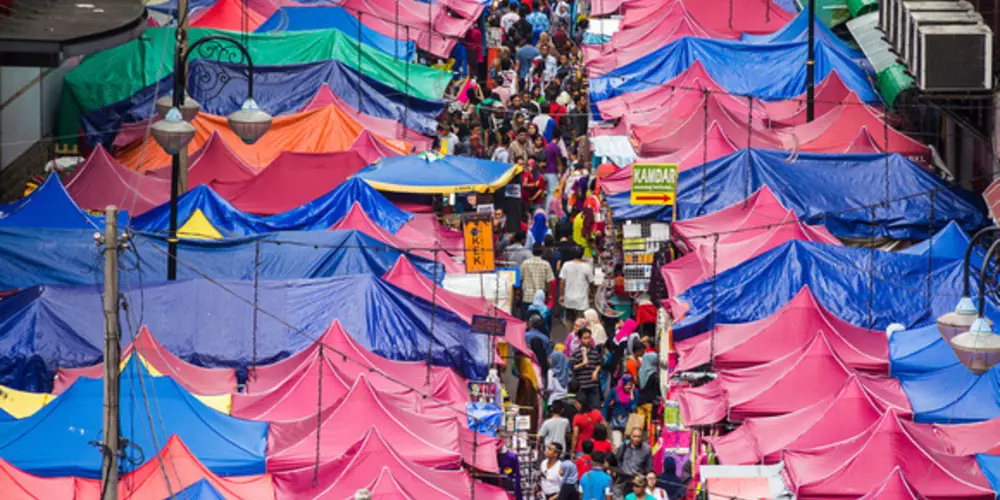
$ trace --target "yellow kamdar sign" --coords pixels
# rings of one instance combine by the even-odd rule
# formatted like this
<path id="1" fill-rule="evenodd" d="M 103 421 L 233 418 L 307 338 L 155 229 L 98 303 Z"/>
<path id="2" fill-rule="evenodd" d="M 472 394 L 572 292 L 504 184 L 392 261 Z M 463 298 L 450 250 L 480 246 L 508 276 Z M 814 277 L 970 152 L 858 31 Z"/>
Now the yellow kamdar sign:
<path id="1" fill-rule="evenodd" d="M 675 205 L 676 192 L 678 165 L 674 164 L 634 164 L 632 168 L 631 205 Z"/>

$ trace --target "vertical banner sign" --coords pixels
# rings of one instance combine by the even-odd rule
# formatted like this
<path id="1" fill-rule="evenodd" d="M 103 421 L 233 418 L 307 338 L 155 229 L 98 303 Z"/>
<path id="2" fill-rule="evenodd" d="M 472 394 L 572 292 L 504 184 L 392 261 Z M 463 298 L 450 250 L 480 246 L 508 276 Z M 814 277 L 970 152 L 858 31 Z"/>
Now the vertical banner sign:
<path id="1" fill-rule="evenodd" d="M 674 164 L 634 164 L 632 168 L 631 205 L 665 205 L 670 206 L 675 204 L 678 166 Z"/>
<path id="2" fill-rule="evenodd" d="M 464 238 L 465 265 L 467 273 L 493 272 L 495 268 L 493 232 L 493 214 L 484 212 L 465 214 L 462 219 Z"/>

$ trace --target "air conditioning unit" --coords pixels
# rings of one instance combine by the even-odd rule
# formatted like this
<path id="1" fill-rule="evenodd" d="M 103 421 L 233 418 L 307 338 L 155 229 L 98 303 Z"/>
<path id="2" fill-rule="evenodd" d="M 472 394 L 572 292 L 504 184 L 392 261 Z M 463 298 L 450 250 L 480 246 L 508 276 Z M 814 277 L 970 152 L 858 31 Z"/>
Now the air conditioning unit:
<path id="1" fill-rule="evenodd" d="M 939 25 L 977 25 L 983 22 L 982 16 L 974 11 L 957 12 L 923 11 L 912 12 L 906 20 L 905 36 L 898 52 L 904 63 L 912 72 L 916 66 L 916 45 L 918 41 L 918 31 L 920 27 Z"/>
<path id="2" fill-rule="evenodd" d="M 884 0 L 879 3 L 879 7 L 877 28 L 888 36 L 885 37 L 888 39 L 889 28 L 891 16 L 896 3 L 903 0 Z"/>
<path id="3" fill-rule="evenodd" d="M 971 3 L 961 0 L 952 0 L 948 1 L 932 0 L 904 0 L 895 4 L 895 10 L 893 14 L 892 30 L 890 42 L 898 52 L 904 42 L 907 32 L 907 25 L 908 19 L 913 12 L 966 12 L 974 9 Z"/>
<path id="4" fill-rule="evenodd" d="M 916 67 L 914 72 L 919 90 L 927 92 L 979 92 L 992 90 L 992 71 L 993 33 L 989 27 L 981 24 L 977 25 L 926 26 L 917 28 Z"/>

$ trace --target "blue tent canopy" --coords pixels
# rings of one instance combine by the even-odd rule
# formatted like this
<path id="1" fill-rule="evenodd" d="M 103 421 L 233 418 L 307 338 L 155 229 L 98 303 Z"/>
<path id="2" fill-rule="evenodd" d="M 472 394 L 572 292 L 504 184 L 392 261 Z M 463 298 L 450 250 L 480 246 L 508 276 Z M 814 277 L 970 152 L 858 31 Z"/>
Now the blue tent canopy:
<path id="1" fill-rule="evenodd" d="M 791 21 L 778 31 L 766 35 L 742 34 L 741 41 L 753 44 L 763 44 L 797 42 L 806 42 L 808 38 L 809 16 L 807 10 L 803 10 Z M 859 50 L 850 46 L 836 35 L 817 16 L 815 24 L 815 38 L 824 42 L 830 47 L 838 50 L 845 56 L 852 59 L 859 59 L 864 58 L 864 54 Z"/>
<path id="2" fill-rule="evenodd" d="M 325 195 L 289 211 L 269 216 L 260 216 L 247 213 L 238 209 L 205 185 L 197 186 L 180 197 L 178 201 L 178 219 L 182 225 L 199 209 L 215 229 L 225 236 L 245 236 L 282 231 L 306 231 L 327 230 L 347 214 L 356 201 L 373 221 L 394 234 L 404 224 L 413 218 L 413 214 L 398 208 L 362 180 L 351 178 Z M 168 230 L 170 219 L 170 204 L 166 203 L 142 214 L 132 220 L 132 228 L 139 231 L 163 232 Z"/>
<path id="3" fill-rule="evenodd" d="M 400 256 L 406 255 L 425 276 L 442 280 L 445 274 L 443 266 L 423 257 L 407 253 L 356 230 L 340 231 L 286 232 L 223 240 L 181 240 L 178 253 L 178 279 L 197 279 L 205 275 L 216 279 L 239 280 L 271 280 L 316 278 L 354 274 L 381 276 L 390 269 Z M 0 227 L 0 290 L 24 289 L 41 284 L 95 284 L 103 281 L 103 261 L 93 239 L 93 231 L 79 230 L 44 230 Z M 138 233 L 133 239 L 135 252 L 130 249 L 120 255 L 121 283 L 126 284 L 151 283 L 165 279 L 167 263 L 167 243 L 164 237 Z"/>
<path id="4" fill-rule="evenodd" d="M 983 454 L 978 454 L 976 457 L 981 469 L 988 480 L 994 492 L 1000 492 L 1000 456 L 996 456 Z"/>
<path id="5" fill-rule="evenodd" d="M 324 83 L 345 102 L 364 114 L 394 120 L 417 132 L 432 136 L 436 131 L 436 118 L 444 108 L 444 101 L 428 100 L 404 94 L 369 76 L 360 73 L 336 59 L 317 62 L 277 66 L 254 66 L 254 97 L 262 109 L 275 116 L 298 112 L 314 97 Z M 155 111 L 153 104 L 157 98 L 171 93 L 173 79 L 172 75 L 138 91 L 128 99 L 91 111 L 83 116 L 82 125 L 91 145 L 110 143 L 122 123 L 135 123 L 149 119 Z M 188 93 L 201 104 L 203 112 L 223 116 L 239 109 L 248 94 L 245 65 L 224 63 L 202 59 L 189 61 L 189 80 L 206 74 L 227 82 L 225 86 L 212 85 L 208 87 L 193 81 L 189 82 Z"/>
<path id="6" fill-rule="evenodd" d="M 169 377 L 152 377 L 139 362 L 129 362 L 122 372 L 120 398 L 122 436 L 135 446 L 126 449 L 128 456 L 153 459 L 171 435 L 177 435 L 196 458 L 216 474 L 238 476 L 264 473 L 268 423 L 252 422 L 231 417 L 206 406 Z M 93 445 L 102 439 L 103 380 L 81 378 L 56 399 L 35 413 L 23 419 L 0 423 L 0 457 L 26 472 L 45 477 L 75 476 L 89 478 L 99 478 L 102 458 Z M 126 459 L 122 464 L 127 470 L 131 467 Z"/>
<path id="7" fill-rule="evenodd" d="M 936 258 L 957 259 L 964 259 L 965 252 L 972 238 L 954 221 L 950 221 L 947 226 L 932 237 L 903 250 L 900 253 Z M 974 266 L 980 267 L 985 255 L 973 252 L 970 259 Z"/>
<path id="8" fill-rule="evenodd" d="M 954 187 L 898 154 L 819 154 L 757 149 L 744 149 L 680 173 L 678 179 L 678 217 L 683 220 L 714 212 L 741 201 L 763 186 L 767 185 L 784 206 L 794 211 L 800 219 L 809 224 L 823 224 L 836 236 L 860 238 L 883 237 L 918 240 L 930 237 L 928 227 L 943 228 L 952 220 L 966 230 L 976 230 L 988 224 L 981 198 Z M 608 201 L 615 220 L 654 218 L 665 221 L 672 217 L 669 207 L 630 204 L 628 191 L 610 197 Z M 890 206 L 877 206 L 886 201 L 887 191 L 890 197 Z M 932 192 L 934 206 L 931 210 Z M 875 207 L 873 211 L 863 207 Z"/>
<path id="9" fill-rule="evenodd" d="M 895 378 L 905 380 L 929 372 L 950 368 L 960 364 L 950 347 L 945 341 L 938 330 L 936 324 L 926 326 L 910 330 L 899 331 L 893 334 L 889 341 L 890 365 L 891 375 Z"/>
<path id="10" fill-rule="evenodd" d="M 39 228 L 80 229 L 101 230 L 104 226 L 104 217 L 91 215 L 77 205 L 67 192 L 57 174 L 53 173 L 37 188 L 27 196 L 10 204 L 0 205 L 0 227 Z M 120 211 L 118 225 L 124 227 L 128 221 L 128 212 Z"/>
<path id="11" fill-rule="evenodd" d="M 951 348 L 938 332 L 936 325 L 932 324 L 922 328 L 894 333 L 890 340 L 891 374 L 900 381 L 914 411 L 915 420 L 921 422 L 948 423 L 975 422 L 1000 417 L 1000 371 L 994 369 L 978 377 L 960 363 Z"/>
<path id="12" fill-rule="evenodd" d="M 696 61 L 701 62 L 708 74 L 725 90 L 739 95 L 752 95 L 763 100 L 779 100 L 799 97 L 806 92 L 806 71 L 804 63 L 790 65 L 790 61 L 806 61 L 808 47 L 806 42 L 759 44 L 701 38 L 685 37 L 599 77 L 590 79 L 590 91 L 592 103 L 664 84 L 679 75 Z M 861 61 L 850 58 L 824 40 L 818 39 L 815 43 L 815 76 L 817 83 L 835 70 L 847 86 L 858 94 L 859 98 L 866 102 L 878 102 L 879 98 L 871 83 L 871 76 Z"/>
<path id="13" fill-rule="evenodd" d="M 451 367 L 469 378 L 484 379 L 488 364 L 488 340 L 483 336 L 470 334 L 468 324 L 452 312 L 406 292 L 370 274 L 311 280 L 260 281 L 256 289 L 251 281 L 221 281 L 226 290 L 204 279 L 120 287 L 130 312 L 122 312 L 123 345 L 142 322 L 167 350 L 191 363 L 208 367 L 233 367 L 244 373 L 249 366 L 268 364 L 302 350 L 323 334 L 335 318 L 365 348 L 388 359 L 425 362 L 430 348 L 432 365 Z M 0 384 L 23 390 L 49 391 L 57 368 L 89 366 L 102 360 L 103 342 L 101 291 L 97 286 L 44 286 L 26 289 L 0 302 Z M 253 305 L 255 296 L 260 312 L 254 329 Z"/>
<path id="14" fill-rule="evenodd" d="M 423 153 L 417 155 L 386 157 L 358 172 L 355 177 L 362 179 L 378 190 L 384 191 L 408 193 L 441 194 L 494 191 L 506 185 L 519 171 L 515 165 L 467 157 Z"/>
<path id="15" fill-rule="evenodd" d="M 402 60 L 413 61 L 416 53 L 414 43 L 384 35 L 360 23 L 358 19 L 344 8 L 327 4 L 322 4 L 317 6 L 308 6 L 296 7 L 282 6 L 269 18 L 254 31 L 259 33 L 329 29 L 334 29 L 342 32 L 357 40 L 359 34 L 362 43 Z"/>
<path id="16" fill-rule="evenodd" d="M 212 485 L 207 479 L 202 479 L 186 488 L 171 498 L 162 500 L 172 500 L 176 499 L 191 500 L 226 500 L 226 497 L 217 490 Z"/>
<path id="17" fill-rule="evenodd" d="M 147 5 L 147 9 L 154 11 L 170 15 L 176 17 L 178 9 L 178 0 L 167 0 L 156 4 L 151 3 Z M 216 0 L 188 0 L 188 11 L 193 12 L 200 9 L 210 7 L 214 4 Z"/>
<path id="18" fill-rule="evenodd" d="M 809 287 L 821 305 L 839 317 L 853 324 L 867 328 L 884 329 L 894 322 L 909 328 L 919 327 L 934 323 L 937 316 L 953 310 L 961 295 L 963 262 L 951 259 L 934 259 L 930 261 L 925 257 L 858 248 L 837 246 L 796 240 L 788 242 L 719 274 L 714 284 L 710 278 L 690 288 L 678 298 L 690 306 L 687 316 L 674 327 L 674 338 L 681 340 L 711 330 L 714 316 L 716 323 L 746 323 L 767 317 L 776 312 L 805 286 Z M 971 281 L 973 291 L 977 288 L 977 279 Z M 996 310 L 990 303 L 990 311 Z"/>

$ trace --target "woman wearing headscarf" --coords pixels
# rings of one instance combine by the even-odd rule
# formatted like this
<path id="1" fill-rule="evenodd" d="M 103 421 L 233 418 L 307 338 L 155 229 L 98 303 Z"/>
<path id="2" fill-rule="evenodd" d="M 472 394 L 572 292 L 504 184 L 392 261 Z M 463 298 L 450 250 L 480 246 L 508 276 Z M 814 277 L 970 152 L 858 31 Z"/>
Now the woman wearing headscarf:
<path id="1" fill-rule="evenodd" d="M 656 486 L 665 490 L 668 496 L 671 500 L 678 499 L 684 499 L 687 495 L 687 489 L 686 482 L 676 475 L 676 462 L 672 456 L 665 456 L 663 464 L 663 471 L 659 476 L 656 482 Z"/>
<path id="2" fill-rule="evenodd" d="M 579 343 L 578 332 L 586 327 L 586 320 L 583 318 L 577 318 L 574 323 L 572 330 L 567 336 L 565 341 L 567 358 L 572 356 L 575 350 L 579 348 Z"/>
<path id="3" fill-rule="evenodd" d="M 568 389 L 571 372 L 571 367 L 568 359 L 561 351 L 555 350 L 549 356 L 550 371 L 549 374 L 549 394 L 548 401 L 549 405 L 558 400 L 564 399 L 568 394 Z"/>
<path id="4" fill-rule="evenodd" d="M 551 332 L 551 309 L 546 303 L 546 296 L 544 290 L 536 290 L 531 304 L 528 308 L 528 312 L 529 318 L 533 315 L 537 314 L 542 321 L 546 332 Z"/>
<path id="5" fill-rule="evenodd" d="M 546 235 L 550 233 L 547 218 L 543 209 L 539 208 L 534 212 L 532 224 L 530 227 L 526 240 L 525 246 L 528 248 L 532 248 L 535 243 L 543 243 Z"/>
<path id="6" fill-rule="evenodd" d="M 605 419 L 612 431 L 612 442 L 616 450 L 621 446 L 629 415 L 636 411 L 638 400 L 638 392 L 635 387 L 634 379 L 630 374 L 624 374 L 605 402 L 604 412 Z"/>
<path id="7" fill-rule="evenodd" d="M 595 309 L 591 308 L 586 310 L 584 313 L 584 318 L 586 321 L 588 329 L 591 331 L 594 342 L 598 345 L 604 345 L 607 341 L 607 335 L 598 313 Z"/>
<path id="8" fill-rule="evenodd" d="M 561 464 L 562 482 L 560 491 L 557 500 L 577 500 L 580 498 L 578 489 L 579 477 L 578 469 L 572 460 L 564 460 Z"/>
<path id="9" fill-rule="evenodd" d="M 638 371 L 638 385 L 639 389 L 638 404 L 638 413 L 644 417 L 644 427 L 648 428 L 652 418 L 653 410 L 657 403 L 660 397 L 659 369 L 658 354 L 654 352 L 646 352 L 641 359 L 641 365 Z"/>

